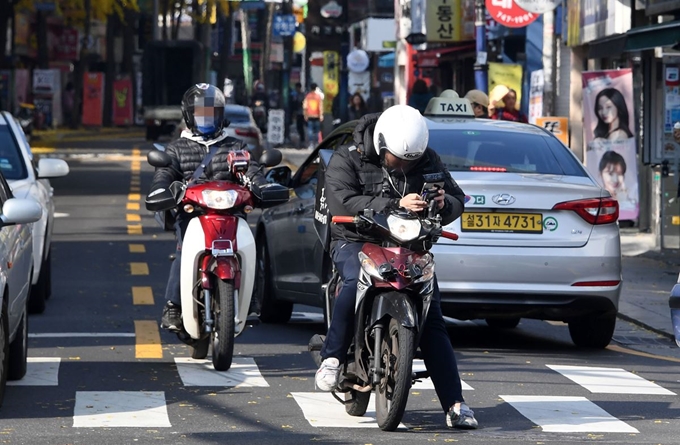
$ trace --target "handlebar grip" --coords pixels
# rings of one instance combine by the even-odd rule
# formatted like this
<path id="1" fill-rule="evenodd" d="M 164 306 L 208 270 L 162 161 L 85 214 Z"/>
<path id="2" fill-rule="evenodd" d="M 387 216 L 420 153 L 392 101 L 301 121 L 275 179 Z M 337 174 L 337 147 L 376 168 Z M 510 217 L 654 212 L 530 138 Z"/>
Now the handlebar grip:
<path id="1" fill-rule="evenodd" d="M 351 216 L 333 216 L 332 218 L 332 222 L 335 223 L 354 223 L 355 221 L 355 217 Z"/>
<path id="2" fill-rule="evenodd" d="M 442 237 L 455 241 L 458 240 L 459 236 L 455 233 L 452 232 L 442 231 Z"/>

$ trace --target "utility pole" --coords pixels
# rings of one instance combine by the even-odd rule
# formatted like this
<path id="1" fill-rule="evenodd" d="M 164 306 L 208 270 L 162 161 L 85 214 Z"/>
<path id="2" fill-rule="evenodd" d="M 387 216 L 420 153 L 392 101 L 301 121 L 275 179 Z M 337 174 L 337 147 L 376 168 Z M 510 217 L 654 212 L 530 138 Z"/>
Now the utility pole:
<path id="1" fill-rule="evenodd" d="M 544 80 L 543 103 L 543 116 L 554 116 L 555 108 L 555 86 L 557 70 L 556 67 L 556 42 L 554 26 L 555 15 L 555 11 L 553 10 L 543 14 L 543 60 Z"/>
<path id="2" fill-rule="evenodd" d="M 475 0 L 475 26 L 476 48 L 476 61 L 474 66 L 475 74 L 475 88 L 488 93 L 488 78 L 487 49 L 486 26 L 486 17 L 485 0 Z"/>

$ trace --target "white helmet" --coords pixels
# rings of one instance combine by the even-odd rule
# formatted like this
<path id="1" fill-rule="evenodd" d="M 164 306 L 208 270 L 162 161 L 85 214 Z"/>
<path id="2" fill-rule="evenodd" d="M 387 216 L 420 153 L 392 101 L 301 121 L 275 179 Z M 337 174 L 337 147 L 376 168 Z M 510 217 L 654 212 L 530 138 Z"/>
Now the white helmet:
<path id="1" fill-rule="evenodd" d="M 429 133 L 425 119 L 416 108 L 406 105 L 395 105 L 382 112 L 376 124 L 373 135 L 374 146 L 379 156 L 382 149 L 386 149 L 395 156 L 406 161 L 416 160 L 423 155 L 428 145 Z"/>

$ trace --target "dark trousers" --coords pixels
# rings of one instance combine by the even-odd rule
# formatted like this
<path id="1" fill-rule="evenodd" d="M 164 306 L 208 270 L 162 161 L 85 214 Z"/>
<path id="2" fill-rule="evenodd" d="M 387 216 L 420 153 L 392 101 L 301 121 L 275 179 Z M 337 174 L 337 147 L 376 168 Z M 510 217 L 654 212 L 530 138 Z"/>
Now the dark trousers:
<path id="1" fill-rule="evenodd" d="M 455 356 L 446 328 L 441 309 L 439 289 L 435 277 L 434 290 L 431 303 L 419 344 L 426 367 L 432 380 L 443 410 L 447 413 L 451 406 L 458 402 L 463 402 L 462 387 Z M 361 266 L 357 255 L 364 243 L 339 241 L 332 250 L 332 258 L 343 282 L 342 288 L 334 304 L 332 320 L 321 353 L 322 358 L 335 357 L 343 364 L 354 333 L 354 320 L 357 284 Z"/>
<path id="2" fill-rule="evenodd" d="M 171 264 L 169 277 L 165 293 L 165 299 L 177 305 L 181 306 L 180 285 L 181 263 L 181 250 L 183 237 L 186 231 L 190 218 L 186 213 L 182 212 L 178 214 L 178 215 L 174 225 L 176 234 L 176 247 L 175 258 Z"/>
<path id="3" fill-rule="evenodd" d="M 300 144 L 304 143 L 306 139 L 306 122 L 302 113 L 301 113 L 296 116 L 296 126 L 300 139 Z"/>

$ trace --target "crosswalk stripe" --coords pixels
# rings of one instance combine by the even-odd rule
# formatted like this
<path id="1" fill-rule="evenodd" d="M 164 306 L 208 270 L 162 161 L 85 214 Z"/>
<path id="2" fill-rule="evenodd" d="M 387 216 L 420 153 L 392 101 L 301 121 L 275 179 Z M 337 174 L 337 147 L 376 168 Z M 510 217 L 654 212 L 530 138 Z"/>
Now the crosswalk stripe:
<path id="1" fill-rule="evenodd" d="M 663 395 L 675 395 L 675 393 L 668 390 L 639 376 L 620 368 L 589 367 L 583 366 L 551 365 L 547 364 L 546 366 L 587 389 L 592 393 L 617 394 L 640 394 Z"/>
<path id="2" fill-rule="evenodd" d="M 374 409 L 375 405 L 374 394 L 371 395 L 367 410 L 365 415 L 361 417 L 350 416 L 346 413 L 344 405 L 338 402 L 330 393 L 318 392 L 293 392 L 291 394 L 301 409 L 305 418 L 311 426 L 316 427 L 359 428 L 378 428 Z M 399 428 L 404 429 L 407 427 L 400 423 Z"/>
<path id="3" fill-rule="evenodd" d="M 8 386 L 58 386 L 58 375 L 61 358 L 57 357 L 27 357 L 27 370 L 26 375 L 20 380 L 6 382 Z"/>
<path id="4" fill-rule="evenodd" d="M 268 383 L 262 376 L 256 363 L 253 358 L 247 357 L 234 357 L 231 368 L 227 371 L 221 372 L 214 369 L 211 360 L 196 360 L 189 358 L 175 357 L 175 361 L 177 369 L 184 386 L 202 386 L 225 387 L 269 387 Z"/>
<path id="5" fill-rule="evenodd" d="M 426 378 L 412 385 L 412 390 L 426 390 L 430 389 L 435 390 L 434 385 L 431 378 Z M 423 360 L 419 359 L 413 360 L 412 371 L 415 372 L 425 371 L 426 369 L 425 365 Z M 461 379 L 462 389 L 465 390 L 473 390 L 475 389 Z"/>
<path id="6" fill-rule="evenodd" d="M 594 433 L 606 432 L 617 433 L 640 433 L 637 429 L 614 417 L 595 404 L 583 397 L 553 396 L 532 396 L 500 395 L 501 398 L 515 408 L 518 412 L 531 421 L 542 428 L 544 432 L 573 433 L 581 432 Z"/>
<path id="7" fill-rule="evenodd" d="M 167 411 L 165 392 L 159 391 L 77 391 L 73 419 L 73 427 L 171 427 Z"/>

